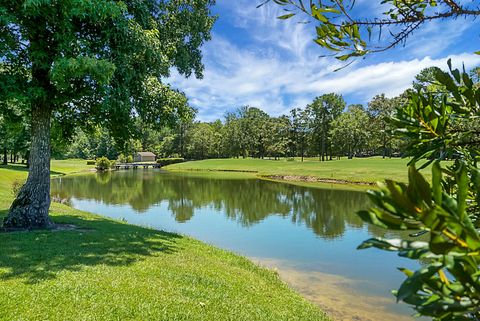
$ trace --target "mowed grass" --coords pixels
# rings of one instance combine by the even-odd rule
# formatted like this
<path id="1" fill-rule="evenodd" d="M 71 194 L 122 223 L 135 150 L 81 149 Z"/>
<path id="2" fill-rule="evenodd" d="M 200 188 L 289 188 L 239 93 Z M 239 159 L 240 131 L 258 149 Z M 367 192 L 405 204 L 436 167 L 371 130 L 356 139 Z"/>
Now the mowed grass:
<path id="1" fill-rule="evenodd" d="M 252 159 L 213 159 L 198 161 L 194 161 L 171 165 L 166 167 L 166 169 L 173 170 L 194 170 L 221 171 L 225 170 L 252 171 L 256 172 L 260 175 L 280 175 L 309 176 L 324 179 L 328 179 L 343 180 L 351 182 L 373 182 L 382 181 L 386 179 L 394 179 L 402 181 L 407 181 L 407 167 L 408 159 L 372 157 L 368 158 L 342 159 L 323 162 L 319 162 L 318 159 L 307 159 L 302 163 L 298 158 L 293 161 L 282 160 Z M 427 169 L 422 171 L 426 177 L 430 177 L 430 171 Z"/>
<path id="2" fill-rule="evenodd" d="M 288 288 L 274 272 L 261 268 L 244 258 L 213 247 L 187 237 L 130 225 L 73 209 L 64 205 L 52 203 L 51 216 L 56 223 L 75 224 L 77 230 L 0 233 L 0 320 L 329 320 L 319 309 Z M 13 197 L 10 188 L 12 181 L 26 177 L 26 172 L 18 165 L 5 168 L 0 167 L 0 218 L 5 215 Z M 59 161 L 52 163 L 52 170 L 58 174 L 89 170 L 84 161 Z"/>

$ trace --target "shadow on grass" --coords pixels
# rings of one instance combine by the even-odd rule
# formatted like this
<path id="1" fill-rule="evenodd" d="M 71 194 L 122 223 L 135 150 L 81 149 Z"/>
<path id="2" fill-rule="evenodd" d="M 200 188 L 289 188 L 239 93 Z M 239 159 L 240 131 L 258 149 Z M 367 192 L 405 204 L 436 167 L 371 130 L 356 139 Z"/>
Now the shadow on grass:
<path id="1" fill-rule="evenodd" d="M 0 164 L 0 169 L 5 169 L 19 172 L 23 172 L 28 173 L 28 169 L 25 164 L 6 165 Z M 54 171 L 50 170 L 50 175 L 56 175 L 61 176 L 65 175 L 65 173 Z"/>
<path id="2" fill-rule="evenodd" d="M 80 229 L 67 231 L 41 231 L 4 233 L 0 234 L 0 280 L 19 279 L 26 283 L 35 283 L 56 277 L 57 273 L 64 271 L 79 271 L 85 267 L 98 265 L 119 266 L 126 266 L 154 255 L 167 255 L 179 251 L 177 241 L 181 236 L 169 233 L 157 231 L 129 225 L 93 216 L 88 219 L 77 216 L 53 216 L 55 223 L 66 223 L 75 225 Z M 6 211 L 0 211 L 0 221 L 6 215 Z"/>

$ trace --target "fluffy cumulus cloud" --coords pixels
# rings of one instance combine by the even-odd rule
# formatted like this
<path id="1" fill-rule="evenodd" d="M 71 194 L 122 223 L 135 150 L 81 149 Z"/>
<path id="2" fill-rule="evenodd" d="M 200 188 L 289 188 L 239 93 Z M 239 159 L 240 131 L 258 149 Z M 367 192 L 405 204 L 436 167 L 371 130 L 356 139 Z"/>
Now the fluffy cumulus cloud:
<path id="1" fill-rule="evenodd" d="M 214 31 L 213 38 L 204 48 L 204 56 L 205 70 L 203 79 L 185 78 L 173 72 L 169 80 L 173 85 L 186 93 L 192 105 L 199 110 L 199 119 L 207 121 L 222 118 L 225 113 L 243 105 L 258 106 L 273 115 L 285 114 L 293 107 L 303 107 L 315 97 L 324 93 L 333 92 L 344 94 L 348 103 L 365 103 L 376 94 L 383 93 L 389 96 L 398 95 L 410 86 L 414 77 L 421 69 L 431 66 L 446 67 L 446 62 L 449 57 L 458 66 L 464 63 L 467 69 L 480 64 L 480 57 L 471 53 L 448 54 L 445 50 L 455 37 L 460 37 L 468 30 L 469 26 L 460 27 L 447 38 L 433 33 L 439 40 L 431 46 L 417 41 L 406 47 L 399 50 L 397 55 L 385 56 L 373 62 L 358 61 L 348 67 L 336 72 L 333 71 L 343 65 L 331 57 L 319 57 L 320 50 L 313 42 L 312 25 L 299 24 L 295 20 L 281 21 L 274 18 L 279 15 L 279 11 L 272 6 L 256 9 L 252 0 L 226 1 L 219 0 L 219 9 L 220 20 Z"/>

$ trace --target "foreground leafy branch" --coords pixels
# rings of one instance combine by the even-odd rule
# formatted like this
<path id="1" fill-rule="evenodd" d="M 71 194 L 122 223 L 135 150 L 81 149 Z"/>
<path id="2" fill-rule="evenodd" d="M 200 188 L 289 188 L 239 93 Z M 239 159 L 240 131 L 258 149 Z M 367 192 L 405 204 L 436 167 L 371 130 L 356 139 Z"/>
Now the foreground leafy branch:
<path id="1" fill-rule="evenodd" d="M 468 2 L 455 0 L 388 0 L 374 1 L 385 10 L 382 16 L 362 16 L 359 12 L 354 10 L 355 0 L 307 1 L 299 0 L 266 0 L 258 6 L 262 6 L 270 2 L 279 5 L 285 10 L 285 14 L 280 15 L 278 19 L 289 19 L 300 13 L 309 20 L 305 22 L 314 22 L 316 26 L 316 43 L 326 49 L 337 53 L 336 58 L 343 61 L 353 57 L 360 57 L 370 53 L 385 51 L 405 42 L 416 30 L 429 21 L 451 19 L 477 17 L 480 13 L 477 0 Z M 371 42 L 373 35 L 378 36 L 378 44 L 372 46 Z"/>
<path id="2" fill-rule="evenodd" d="M 411 141 L 406 151 L 411 158 L 408 184 L 389 180 L 380 185 L 380 190 L 368 192 L 374 206 L 368 210 L 358 212 L 362 219 L 371 224 L 394 230 L 408 230 L 428 234 L 428 242 L 415 239 L 370 239 L 359 245 L 360 250 L 371 247 L 398 252 L 399 256 L 421 261 L 422 265 L 417 271 L 400 269 L 407 277 L 396 293 L 397 299 L 412 305 L 421 315 L 430 316 L 438 320 L 480 320 L 480 225 L 480 172 L 477 163 L 479 157 L 478 128 L 476 120 L 480 114 L 480 90 L 465 71 L 453 70 L 449 61 L 450 73 L 436 70 L 435 77 L 446 89 L 446 93 L 439 94 L 424 90 L 410 93 L 410 104 L 398 111 L 397 117 L 392 120 L 398 127 L 397 134 Z M 431 185 L 415 167 L 419 164 L 423 167 L 431 164 L 432 180 Z"/>

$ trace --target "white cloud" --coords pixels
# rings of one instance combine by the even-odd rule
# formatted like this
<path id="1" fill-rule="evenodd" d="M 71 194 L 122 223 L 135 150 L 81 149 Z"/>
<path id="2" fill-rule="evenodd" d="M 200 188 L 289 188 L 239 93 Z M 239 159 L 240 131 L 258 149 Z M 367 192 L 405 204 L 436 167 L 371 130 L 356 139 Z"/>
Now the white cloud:
<path id="1" fill-rule="evenodd" d="M 346 95 L 348 103 L 365 102 L 376 94 L 383 93 L 389 96 L 397 95 L 410 86 L 415 76 L 421 69 L 431 66 L 446 67 L 447 57 L 436 58 L 427 47 L 421 48 L 422 42 L 415 46 L 422 57 L 430 52 L 429 57 L 406 60 L 396 57 L 394 62 L 383 62 L 367 65 L 358 61 L 347 68 L 337 72 L 332 71 L 343 65 L 333 58 L 318 58 L 319 47 L 312 43 L 311 25 L 298 24 L 293 20 L 279 22 L 276 17 L 279 13 L 270 7 L 255 9 L 256 1 L 238 1 L 220 2 L 234 13 L 237 36 L 243 38 L 240 46 L 232 42 L 237 40 L 231 37 L 227 39 L 215 33 L 212 40 L 204 48 L 205 73 L 203 79 L 185 79 L 174 72 L 169 80 L 172 84 L 186 93 L 190 99 L 190 103 L 199 110 L 199 120 L 211 120 L 222 118 L 225 112 L 244 105 L 260 107 L 271 115 L 280 115 L 286 113 L 293 107 L 303 107 L 317 96 L 324 93 L 335 92 Z M 467 68 L 480 64 L 480 56 L 466 53 L 450 57 L 459 66 L 463 61 Z M 461 30 L 456 35 L 461 35 Z"/>
<path id="2" fill-rule="evenodd" d="M 333 91 L 354 96 L 362 100 L 367 100 L 379 93 L 383 93 L 391 97 L 399 94 L 411 86 L 415 76 L 423 69 L 432 66 L 436 66 L 442 69 L 447 69 L 447 59 L 452 59 L 452 64 L 460 69 L 463 63 L 467 70 L 479 64 L 480 64 L 480 56 L 473 54 L 464 53 L 459 55 L 452 55 L 436 59 L 432 59 L 428 57 L 421 59 L 406 60 L 402 61 L 380 63 L 364 67 L 360 67 L 345 73 L 334 74 L 310 83 L 300 91 L 307 91 L 328 92 Z"/>

